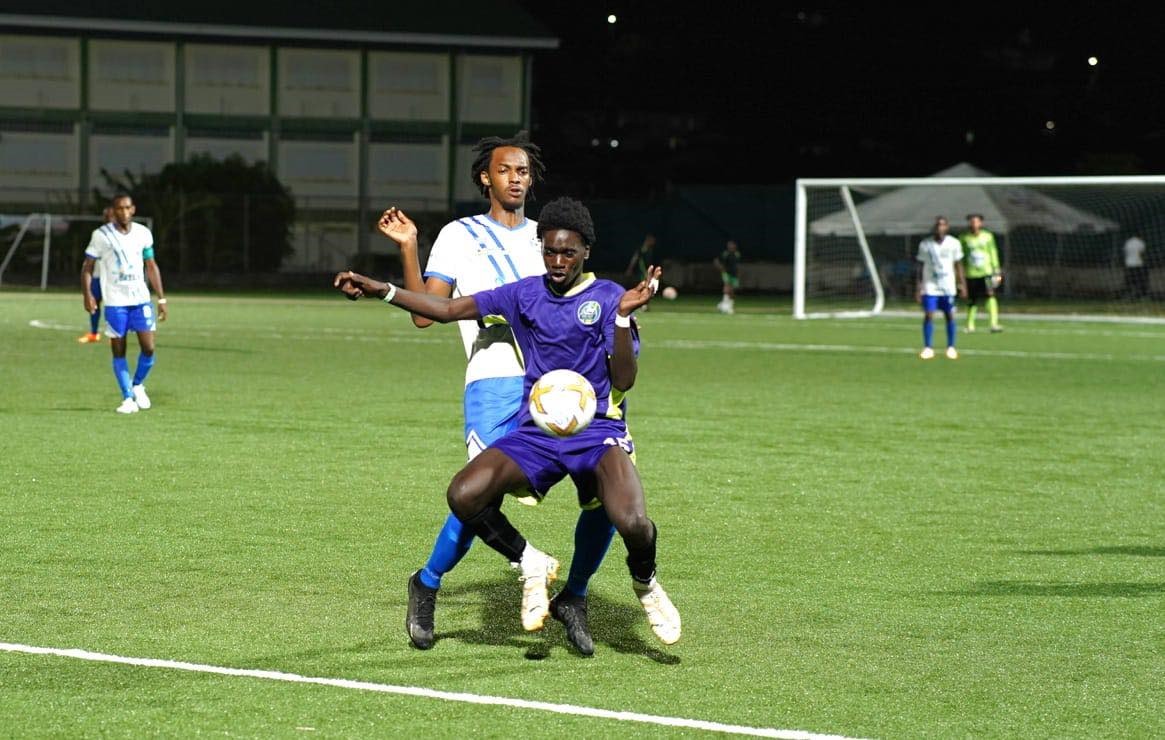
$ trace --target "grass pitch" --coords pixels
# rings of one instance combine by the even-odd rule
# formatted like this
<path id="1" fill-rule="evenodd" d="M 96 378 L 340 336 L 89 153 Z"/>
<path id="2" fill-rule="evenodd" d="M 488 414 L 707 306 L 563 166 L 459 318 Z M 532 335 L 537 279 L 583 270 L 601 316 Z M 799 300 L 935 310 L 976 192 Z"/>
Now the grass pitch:
<path id="1" fill-rule="evenodd" d="M 463 461 L 460 396 L 464 359 L 452 327 L 416 331 L 401 312 L 331 296 L 279 299 L 170 296 L 171 320 L 161 327 L 150 411 L 119 418 L 108 348 L 77 345 L 85 318 L 76 295 L 0 294 L 0 641 L 574 704 L 753 726 L 861 736 L 1159 736 L 1165 733 L 1165 454 L 1165 327 L 1013 320 L 1003 335 L 960 335 L 961 360 L 917 360 L 918 319 L 796 322 L 756 302 L 732 318 L 713 313 L 710 300 L 658 304 L 644 316 L 642 368 L 629 408 L 651 514 L 660 527 L 660 577 L 684 616 L 684 638 L 670 649 L 655 642 L 630 589 L 618 539 L 591 589 L 593 660 L 572 653 L 557 622 L 533 636 L 519 628 L 517 580 L 498 555 L 479 544 L 447 580 L 438 602 L 438 643 L 429 653 L 412 650 L 403 629 L 406 578 L 421 564 L 445 515 L 444 486 Z M 670 736 L 679 730 L 522 710 L 0 652 L 0 727 L 12 735 L 301 735 Z M 540 508 L 506 507 L 537 546 L 568 560 L 575 512 L 573 493 L 560 486 Z"/>

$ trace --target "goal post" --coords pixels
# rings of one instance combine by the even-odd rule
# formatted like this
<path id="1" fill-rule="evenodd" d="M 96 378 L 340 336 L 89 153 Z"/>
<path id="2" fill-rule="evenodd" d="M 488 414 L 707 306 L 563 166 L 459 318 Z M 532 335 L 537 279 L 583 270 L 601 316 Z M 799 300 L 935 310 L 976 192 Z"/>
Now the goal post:
<path id="1" fill-rule="evenodd" d="M 1152 315 L 1165 314 L 1165 176 L 1047 177 L 941 176 L 920 178 L 805 178 L 796 180 L 795 209 L 793 315 L 798 318 L 875 316 L 887 307 L 907 307 L 913 303 L 916 252 L 919 241 L 931 231 L 936 215 L 948 218 L 955 237 L 967 230 L 965 217 L 972 212 L 984 215 L 984 227 L 996 235 L 1003 270 L 1002 300 L 1006 309 L 1038 312 Z M 967 164 L 951 169 L 978 172 Z M 1130 242 L 1136 238 L 1146 246 L 1140 249 Z"/>

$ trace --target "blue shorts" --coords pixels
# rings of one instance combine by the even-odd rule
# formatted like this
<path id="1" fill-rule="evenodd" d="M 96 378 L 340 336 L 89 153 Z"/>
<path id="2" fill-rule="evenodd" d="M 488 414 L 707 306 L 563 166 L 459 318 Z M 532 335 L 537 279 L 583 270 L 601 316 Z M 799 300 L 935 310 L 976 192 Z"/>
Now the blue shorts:
<path id="1" fill-rule="evenodd" d="M 519 376 L 496 378 L 487 378 L 471 382 L 465 389 L 464 398 L 465 439 L 469 458 L 472 458 L 517 427 L 524 396 L 524 378 Z"/>
<path id="2" fill-rule="evenodd" d="M 612 447 L 619 447 L 629 455 L 634 456 L 634 444 L 623 421 L 597 417 L 585 430 L 573 436 L 559 438 L 546 433 L 529 421 L 491 445 L 515 461 L 526 476 L 534 493 L 540 497 L 569 474 L 579 491 L 580 503 L 586 503 L 595 496 L 594 471 L 603 455 Z"/>
<path id="3" fill-rule="evenodd" d="M 105 316 L 108 332 L 116 338 L 125 337 L 128 332 L 153 332 L 156 328 L 154 310 L 151 302 L 135 306 L 105 306 Z"/>
<path id="4" fill-rule="evenodd" d="M 954 296 L 922 295 L 922 306 L 924 311 L 929 312 L 940 310 L 945 313 L 954 313 L 956 306 Z"/>
<path id="5" fill-rule="evenodd" d="M 92 295 L 99 304 L 102 300 L 101 285 L 99 278 L 93 277 L 91 280 L 90 287 Z"/>

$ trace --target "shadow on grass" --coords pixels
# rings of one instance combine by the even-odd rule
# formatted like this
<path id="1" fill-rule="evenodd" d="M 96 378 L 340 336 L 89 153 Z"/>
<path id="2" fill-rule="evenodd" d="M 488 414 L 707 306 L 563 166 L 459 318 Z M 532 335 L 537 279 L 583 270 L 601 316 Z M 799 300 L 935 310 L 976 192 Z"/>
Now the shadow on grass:
<path id="1" fill-rule="evenodd" d="M 1125 546 L 1101 546 L 1089 548 L 1053 550 L 1022 550 L 1019 554 L 1058 556 L 1106 555 L 1124 555 L 1144 557 L 1165 557 L 1165 547 L 1138 545 L 1127 545 Z"/>
<path id="2" fill-rule="evenodd" d="M 577 657 L 577 651 L 569 644 L 563 626 L 550 617 L 541 633 L 528 633 L 521 629 L 519 618 L 520 590 L 516 580 L 507 578 L 443 587 L 438 598 L 438 616 L 442 601 L 465 606 L 476 603 L 480 608 L 480 628 L 447 631 L 441 631 L 439 615 L 435 637 L 437 644 L 444 640 L 459 640 L 465 643 L 523 648 L 527 659 L 540 660 L 549 657 L 552 648 L 561 647 Z M 604 645 L 621 654 L 640 655 L 661 664 L 676 665 L 681 662 L 680 657 L 660 650 L 643 640 L 636 631 L 637 626 L 647 621 L 629 586 L 626 601 L 609 599 L 592 591 L 588 596 L 588 623 L 596 644 L 596 656 L 601 656 Z"/>
<path id="3" fill-rule="evenodd" d="M 989 581 L 978 583 L 968 590 L 941 592 L 945 595 L 970 596 L 1032 596 L 1055 597 L 1141 597 L 1165 593 L 1165 583 L 1118 582 L 1082 583 L 1044 582 L 1034 581 Z"/>

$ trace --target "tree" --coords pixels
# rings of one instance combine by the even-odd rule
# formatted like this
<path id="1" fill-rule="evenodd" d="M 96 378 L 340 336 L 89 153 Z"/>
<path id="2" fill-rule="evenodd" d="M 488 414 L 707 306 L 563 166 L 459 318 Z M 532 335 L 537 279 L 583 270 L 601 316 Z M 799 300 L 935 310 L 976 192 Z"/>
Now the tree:
<path id="1" fill-rule="evenodd" d="M 206 155 L 196 155 L 188 161 L 168 164 L 160 172 L 137 177 L 127 171 L 119 178 L 103 170 L 103 175 L 111 192 L 97 195 L 103 203 L 116 191 L 124 191 L 132 196 L 140 214 L 153 217 L 155 245 L 159 261 L 178 272 L 205 272 L 276 271 L 291 252 L 291 229 L 295 216 L 295 205 L 291 193 L 261 161 L 250 165 L 237 154 L 220 161 Z"/>

